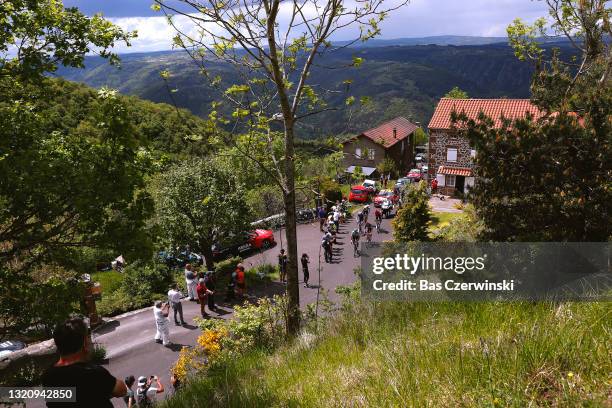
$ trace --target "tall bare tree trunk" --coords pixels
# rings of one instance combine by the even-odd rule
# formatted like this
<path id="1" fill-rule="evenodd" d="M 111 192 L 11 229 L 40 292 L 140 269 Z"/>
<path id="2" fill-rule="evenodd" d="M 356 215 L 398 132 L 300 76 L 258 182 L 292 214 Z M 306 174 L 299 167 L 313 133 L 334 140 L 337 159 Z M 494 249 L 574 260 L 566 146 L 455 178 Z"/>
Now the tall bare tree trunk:
<path id="1" fill-rule="evenodd" d="M 294 135 L 293 122 L 285 121 L 285 166 L 286 188 L 284 195 L 286 234 L 287 253 L 288 257 L 287 274 L 288 312 L 287 330 L 289 335 L 297 335 L 299 331 L 300 325 L 298 269 L 297 235 L 296 214 L 296 200 L 294 175 L 295 171 L 294 160 Z"/>

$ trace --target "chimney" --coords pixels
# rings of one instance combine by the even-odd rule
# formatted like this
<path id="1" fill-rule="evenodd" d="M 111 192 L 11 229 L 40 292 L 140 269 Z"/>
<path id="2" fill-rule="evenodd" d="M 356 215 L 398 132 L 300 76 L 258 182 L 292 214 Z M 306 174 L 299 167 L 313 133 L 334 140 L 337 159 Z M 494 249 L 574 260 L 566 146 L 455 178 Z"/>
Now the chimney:
<path id="1" fill-rule="evenodd" d="M 397 139 L 397 128 L 394 127 L 393 130 L 393 138 L 396 139 Z"/>

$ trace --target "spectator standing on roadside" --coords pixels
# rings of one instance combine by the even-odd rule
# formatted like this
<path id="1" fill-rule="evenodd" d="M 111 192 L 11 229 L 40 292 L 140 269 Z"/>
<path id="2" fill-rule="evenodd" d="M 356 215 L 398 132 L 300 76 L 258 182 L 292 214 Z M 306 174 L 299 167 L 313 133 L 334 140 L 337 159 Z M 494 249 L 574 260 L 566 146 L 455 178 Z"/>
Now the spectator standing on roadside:
<path id="1" fill-rule="evenodd" d="M 339 231 L 340 214 L 339 205 L 334 212 L 333 216 L 333 220 L 335 225 L 335 230 L 338 231 Z"/>
<path id="2" fill-rule="evenodd" d="M 126 405 L 129 408 L 136 406 L 136 404 L 134 392 L 132 389 L 133 386 L 136 381 L 134 376 L 132 374 L 131 376 L 125 377 L 124 381 L 128 389 L 127 393 L 123 398 Z"/>
<path id="3" fill-rule="evenodd" d="M 156 343 L 163 343 L 164 346 L 170 346 L 169 331 L 169 322 L 168 317 L 170 308 L 169 303 L 164 303 L 161 301 L 156 301 L 153 308 L 156 327 L 156 333 L 154 338 Z"/>
<path id="4" fill-rule="evenodd" d="M 113 376 L 104 368 L 88 362 L 92 347 L 89 329 L 82 318 L 71 318 L 57 325 L 53 332 L 53 338 L 60 357 L 58 361 L 44 372 L 41 381 L 43 387 L 76 387 L 76 402 L 47 402 L 47 407 L 96 408 L 113 408 L 110 398 L 114 397 L 124 397 L 128 391 L 126 384 Z"/>
<path id="5" fill-rule="evenodd" d="M 325 210 L 325 207 L 322 205 L 319 209 L 318 214 L 320 225 L 320 231 L 323 231 L 324 224 L 327 217 L 327 214 Z"/>
<path id="6" fill-rule="evenodd" d="M 328 263 L 332 263 L 333 257 L 333 242 L 334 238 L 333 235 L 329 232 L 327 232 L 322 238 L 322 244 L 321 244 L 324 250 L 324 254 L 325 262 Z"/>
<path id="7" fill-rule="evenodd" d="M 183 314 L 183 310 L 181 302 L 182 294 L 179 290 L 178 285 L 174 284 L 170 289 L 168 293 L 168 300 L 173 310 L 173 314 L 175 323 L 175 325 L 185 325 Z M 177 318 L 177 313 L 180 318 L 180 323 Z"/>
<path id="8" fill-rule="evenodd" d="M 436 178 L 434 178 L 431 183 L 432 194 L 435 194 L 437 192 L 438 182 Z"/>
<path id="9" fill-rule="evenodd" d="M 280 278 L 281 282 L 286 282 L 287 262 L 288 262 L 287 255 L 285 255 L 285 250 L 281 249 L 279 254 L 278 257 L 278 261 Z"/>
<path id="10" fill-rule="evenodd" d="M 309 268 L 308 270 L 309 259 L 308 254 L 304 253 L 301 258 L 301 262 L 303 271 L 304 283 L 304 287 L 308 288 L 309 286 L 308 281 L 309 283 Z"/>
<path id="11" fill-rule="evenodd" d="M 205 309 L 207 302 L 207 297 L 211 292 L 206 286 L 204 278 L 200 278 L 196 289 L 202 317 L 207 317 L 208 315 L 205 310 Z"/>
<path id="12" fill-rule="evenodd" d="M 192 269 L 192 264 L 186 264 L 184 272 L 185 276 L 185 279 L 187 287 L 187 294 L 190 301 L 197 301 L 196 285 L 197 286 L 196 276 Z"/>
<path id="13" fill-rule="evenodd" d="M 246 290 L 246 282 L 245 269 L 243 265 L 239 264 L 236 271 L 236 292 L 238 296 L 238 297 L 242 298 L 243 297 Z"/>
<path id="14" fill-rule="evenodd" d="M 138 380 L 138 386 L 136 390 L 135 397 L 137 404 L 138 408 L 145 408 L 152 407 L 156 401 L 157 397 L 157 394 L 163 393 L 165 391 L 164 387 L 157 376 L 151 376 L 147 381 L 147 378 L 141 375 Z"/>
<path id="15" fill-rule="evenodd" d="M 212 292 L 208 296 L 208 304 L 209 310 L 213 311 L 217 309 L 215 303 L 214 293 L 216 288 L 216 282 L 215 275 L 213 271 L 207 271 L 204 278 L 206 287 Z"/>

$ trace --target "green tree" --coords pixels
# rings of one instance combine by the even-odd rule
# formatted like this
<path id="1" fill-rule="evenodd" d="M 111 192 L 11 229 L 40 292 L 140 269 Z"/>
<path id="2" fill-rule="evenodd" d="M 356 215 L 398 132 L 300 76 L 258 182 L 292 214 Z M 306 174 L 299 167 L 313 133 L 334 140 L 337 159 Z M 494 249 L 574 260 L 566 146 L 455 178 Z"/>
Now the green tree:
<path id="1" fill-rule="evenodd" d="M 231 236 L 245 233 L 250 227 L 250 213 L 245 198 L 245 188 L 229 169 L 211 160 L 197 159 L 176 165 L 160 176 L 157 183 L 156 200 L 157 218 L 160 226 L 162 237 L 170 247 L 182 247 L 189 245 L 191 249 L 204 255 L 208 269 L 213 270 L 213 261 L 212 246 L 216 240 L 222 240 Z"/>
<path id="2" fill-rule="evenodd" d="M 448 93 L 444 95 L 445 98 L 458 99 L 468 99 L 469 97 L 467 93 L 459 88 L 460 87 L 454 86 Z"/>
<path id="3" fill-rule="evenodd" d="M 426 190 L 427 186 L 425 182 L 420 182 L 419 184 L 410 186 L 404 190 L 403 197 L 403 205 L 392 222 L 394 239 L 399 242 L 422 241 L 429 241 L 428 228 L 431 221 L 431 216 L 429 204 L 429 199 Z"/>
<path id="4" fill-rule="evenodd" d="M 115 63 L 118 58 L 109 50 L 117 41 L 128 42 L 134 34 L 124 32 L 99 16 L 87 17 L 74 8 L 65 9 L 59 0 L 15 0 L 0 2 L 0 287 L 11 292 L 10 296 L 0 296 L 1 335 L 20 332 L 33 324 L 52 324 L 61 314 L 72 311 L 72 298 L 66 294 L 76 292 L 65 282 L 75 277 L 70 272 L 46 280 L 36 275 L 35 271 L 43 266 L 47 269 L 62 265 L 75 249 L 86 246 L 103 246 L 133 250 L 147 239 L 138 233 L 144 226 L 144 220 L 152 208 L 151 201 L 143 190 L 146 171 L 151 165 L 145 152 L 140 150 L 132 134 L 125 107 L 112 91 L 102 90 L 97 96 L 98 104 L 77 120 L 67 110 L 55 116 L 49 105 L 56 96 L 52 84 L 57 83 L 45 76 L 60 64 L 72 67 L 82 67 L 85 54 L 95 52 Z M 57 126 L 60 115 L 75 121 L 72 127 Z M 42 310 L 31 305 L 46 305 L 48 299 L 55 299 L 55 313 L 46 307 Z"/>
<path id="5" fill-rule="evenodd" d="M 536 65 L 532 86 L 532 102 L 542 110 L 542 117 L 505 121 L 499 126 L 494 126 L 493 120 L 482 115 L 471 121 L 464 115 L 455 115 L 455 120 L 463 126 L 464 132 L 478 152 L 476 163 L 478 179 L 470 193 L 478 215 L 485 225 L 481 238 L 498 241 L 606 241 L 610 238 L 612 221 L 610 179 L 612 124 L 612 86 L 609 74 L 612 69 L 612 55 L 606 36 L 611 35 L 610 22 L 611 10 L 606 8 L 606 1 L 584 1 L 552 0 L 550 12 L 554 24 L 548 29 L 545 20 L 538 20 L 534 26 L 527 26 L 518 19 L 508 30 L 510 40 L 520 58 L 533 61 Z M 566 35 L 575 46 L 575 62 L 562 62 L 557 50 L 548 57 L 539 47 L 535 38 L 540 34 L 545 34 L 549 30 Z"/>
<path id="6" fill-rule="evenodd" d="M 426 132 L 421 128 L 417 128 L 414 133 L 414 142 L 415 146 L 423 145 L 427 145 L 428 143 L 429 138 Z"/>
<path id="7" fill-rule="evenodd" d="M 393 174 L 395 173 L 397 169 L 395 161 L 389 157 L 385 158 L 377 165 L 377 169 L 380 174 L 389 174 L 389 173 Z"/>
<path id="8" fill-rule="evenodd" d="M 361 166 L 355 166 L 352 176 L 354 180 L 358 182 L 359 181 L 363 180 L 365 177 Z"/>
<path id="9" fill-rule="evenodd" d="M 273 165 L 267 174 L 282 190 L 284 202 L 288 264 L 287 270 L 288 280 L 287 290 L 289 302 L 288 332 L 293 335 L 298 333 L 300 325 L 296 212 L 295 130 L 298 123 L 307 117 L 337 108 L 330 108 L 323 96 L 327 90 L 320 90 L 310 77 L 313 66 L 322 55 L 334 49 L 330 40 L 351 25 L 359 29 L 359 33 L 353 42 L 369 40 L 381 33 L 380 24 L 389 12 L 403 5 L 407 1 L 399 1 L 386 8 L 383 0 L 358 0 L 350 3 L 340 0 L 334 0 L 321 4 L 314 0 L 285 2 L 278 0 L 264 0 L 260 2 L 243 2 L 239 0 L 205 3 L 189 0 L 172 1 L 155 0 L 154 9 L 166 12 L 169 22 L 178 30 L 174 40 L 175 46 L 185 49 L 206 75 L 208 62 L 221 60 L 230 64 L 237 70 L 243 81 L 226 89 L 224 95 L 234 108 L 230 118 L 222 118 L 221 123 L 233 123 L 253 137 L 255 143 L 268 148 Z M 187 32 L 175 26 L 173 16 L 188 18 L 197 30 Z M 282 155 L 276 153 L 277 139 L 274 130 L 281 130 Z M 363 63 L 363 57 L 354 57 L 350 66 L 357 67 Z M 347 95 L 344 106 L 349 107 L 355 103 L 355 97 Z M 240 150 L 240 155 L 254 160 L 250 150 Z M 342 81 L 348 89 L 352 81 L 348 78 Z M 212 78 L 213 84 L 219 85 L 221 78 Z M 219 116 L 216 108 L 211 114 L 212 119 Z"/>

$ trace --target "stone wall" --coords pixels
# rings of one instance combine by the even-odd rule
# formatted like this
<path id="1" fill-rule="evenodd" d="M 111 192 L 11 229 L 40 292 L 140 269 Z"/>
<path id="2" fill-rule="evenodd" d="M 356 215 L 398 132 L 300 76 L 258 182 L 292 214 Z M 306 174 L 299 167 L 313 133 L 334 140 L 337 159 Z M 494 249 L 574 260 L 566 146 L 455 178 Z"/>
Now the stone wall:
<path id="1" fill-rule="evenodd" d="M 439 167 L 444 166 L 466 168 L 473 169 L 473 163 L 471 155 L 471 148 L 469 142 L 466 138 L 458 136 L 453 132 L 445 130 L 430 129 L 429 146 L 429 153 L 428 172 L 430 181 L 436 177 Z M 457 148 L 457 160 L 453 162 L 447 161 L 447 148 Z M 453 195 L 454 191 L 454 187 L 447 187 L 440 185 L 439 192 L 449 195 Z"/>
<path id="2" fill-rule="evenodd" d="M 40 373 L 57 361 L 58 357 L 57 351 L 53 339 L 31 345 L 24 349 L 16 351 L 0 358 L 0 384 L 8 386 L 12 386 L 25 385 L 15 383 L 15 375 L 21 371 L 35 371 Z"/>

